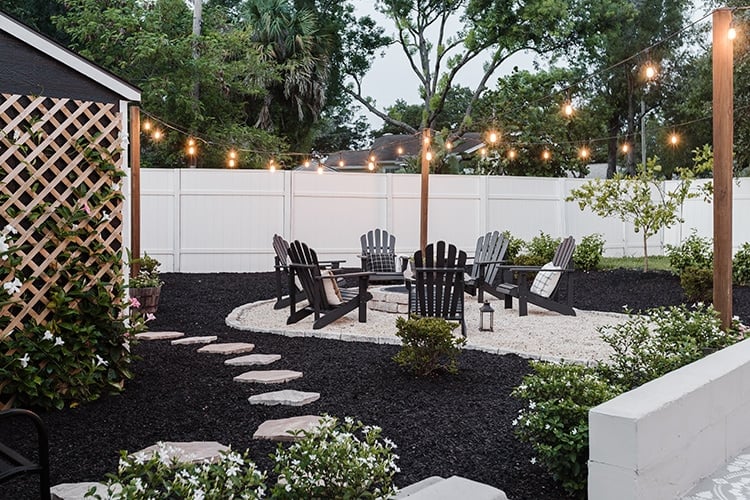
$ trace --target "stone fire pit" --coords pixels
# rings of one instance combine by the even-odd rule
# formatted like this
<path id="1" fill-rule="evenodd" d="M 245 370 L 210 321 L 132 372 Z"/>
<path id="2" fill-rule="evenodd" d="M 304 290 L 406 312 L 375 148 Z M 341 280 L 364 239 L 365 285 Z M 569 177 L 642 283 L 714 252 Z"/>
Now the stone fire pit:
<path id="1" fill-rule="evenodd" d="M 369 290 L 373 297 L 368 303 L 369 309 L 374 310 L 391 313 L 406 314 L 408 311 L 408 295 L 405 285 L 396 286 L 389 286 L 378 288 L 372 288 Z"/>

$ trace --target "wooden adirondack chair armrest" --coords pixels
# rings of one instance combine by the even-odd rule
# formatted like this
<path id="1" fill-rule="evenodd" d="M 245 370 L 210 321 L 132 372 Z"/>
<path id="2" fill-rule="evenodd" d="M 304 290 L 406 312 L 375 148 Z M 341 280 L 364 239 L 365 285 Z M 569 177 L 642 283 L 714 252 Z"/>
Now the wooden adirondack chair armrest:
<path id="1" fill-rule="evenodd" d="M 319 267 L 313 264 L 289 263 L 288 267 L 293 269 L 296 268 L 311 269 Z"/>
<path id="2" fill-rule="evenodd" d="M 332 269 L 338 269 L 340 268 L 340 264 L 346 262 L 346 258 L 341 260 L 326 260 L 318 261 L 319 265 L 321 265 L 321 267 L 329 267 Z"/>
<path id="3" fill-rule="evenodd" d="M 324 276 L 316 276 L 315 278 L 319 280 L 327 279 L 350 278 L 357 278 L 371 275 L 376 273 L 367 271 L 365 272 L 341 273 L 334 273 L 330 275 Z"/>

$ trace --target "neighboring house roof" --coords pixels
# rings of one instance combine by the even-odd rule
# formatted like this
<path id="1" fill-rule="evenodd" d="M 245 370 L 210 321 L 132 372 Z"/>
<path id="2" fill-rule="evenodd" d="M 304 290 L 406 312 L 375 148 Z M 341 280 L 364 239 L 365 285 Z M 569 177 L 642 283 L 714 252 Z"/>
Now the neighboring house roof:
<path id="1" fill-rule="evenodd" d="M 366 170 L 372 155 L 380 171 L 392 171 L 401 167 L 406 158 L 421 155 L 421 135 L 403 134 L 386 134 L 375 139 L 370 149 L 353 151 L 338 151 L 329 155 L 326 164 L 335 165 L 339 171 L 359 171 Z M 470 154 L 484 146 L 480 132 L 469 132 L 453 141 L 452 153 L 457 155 Z"/>
<path id="2" fill-rule="evenodd" d="M 0 11 L 0 31 L 4 32 L 21 42 L 33 48 L 120 96 L 123 100 L 139 102 L 141 98 L 141 90 L 94 63 L 73 52 L 21 22 Z"/>

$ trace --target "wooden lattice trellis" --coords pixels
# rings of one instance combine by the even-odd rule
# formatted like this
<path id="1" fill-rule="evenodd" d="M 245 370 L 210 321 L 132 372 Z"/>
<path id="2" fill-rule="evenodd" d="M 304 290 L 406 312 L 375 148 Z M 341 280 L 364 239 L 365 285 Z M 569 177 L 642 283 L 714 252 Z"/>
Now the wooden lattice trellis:
<path id="1" fill-rule="evenodd" d="M 0 312 L 6 318 L 10 316 L 10 324 L 0 332 L 0 339 L 31 319 L 43 325 L 51 312 L 46 308 L 49 291 L 53 284 L 61 284 L 56 265 L 58 257 L 66 251 L 66 243 L 50 248 L 42 226 L 47 220 L 57 224 L 64 223 L 55 211 L 63 207 L 73 210 L 82 206 L 92 194 L 113 188 L 110 177 L 87 159 L 83 151 L 85 147 L 96 147 L 106 152 L 117 167 L 122 168 L 121 141 L 121 115 L 117 104 L 42 97 L 0 94 L 0 164 L 3 174 L 0 186 L 0 229 L 10 222 L 18 231 L 13 243 L 21 246 L 22 263 L 18 268 L 24 278 L 22 288 L 24 307 L 19 311 L 8 304 Z M 101 221 L 85 240 L 74 242 L 87 247 L 100 244 L 110 251 L 119 253 L 122 248 L 123 200 L 112 198 L 100 205 L 92 208 L 91 217 Z M 116 266 L 91 262 L 92 278 L 112 283 L 121 282 L 122 276 Z M 42 213 L 38 218 L 29 217 L 35 210 Z M 76 192 L 86 192 L 81 200 Z"/>

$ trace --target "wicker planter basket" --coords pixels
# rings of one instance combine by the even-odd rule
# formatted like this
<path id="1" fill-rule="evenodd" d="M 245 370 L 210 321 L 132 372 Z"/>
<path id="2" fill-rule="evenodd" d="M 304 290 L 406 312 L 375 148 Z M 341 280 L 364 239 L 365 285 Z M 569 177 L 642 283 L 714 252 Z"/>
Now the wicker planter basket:
<path id="1" fill-rule="evenodd" d="M 129 293 L 130 297 L 136 298 L 140 304 L 140 307 L 135 308 L 143 314 L 154 313 L 157 311 L 159 301 L 161 286 L 158 287 L 134 288 L 129 288 Z"/>

